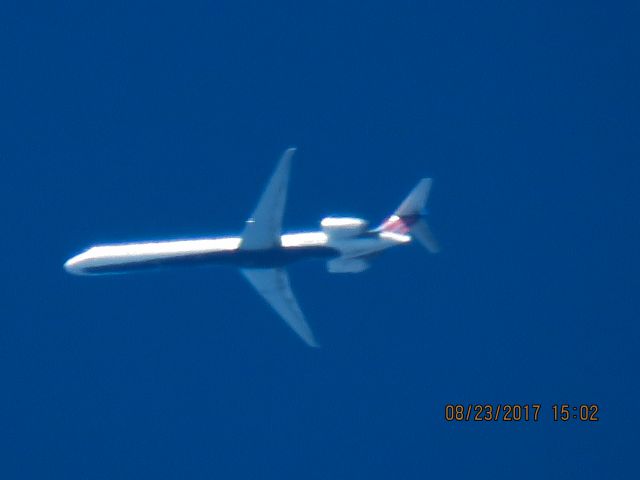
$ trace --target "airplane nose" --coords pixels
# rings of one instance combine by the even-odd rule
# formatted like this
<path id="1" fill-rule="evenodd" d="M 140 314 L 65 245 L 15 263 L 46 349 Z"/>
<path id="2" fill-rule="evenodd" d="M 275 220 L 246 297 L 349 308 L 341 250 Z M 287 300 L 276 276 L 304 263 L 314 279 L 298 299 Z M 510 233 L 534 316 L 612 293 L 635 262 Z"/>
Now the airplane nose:
<path id="1" fill-rule="evenodd" d="M 69 273 L 73 274 L 77 274 L 81 273 L 79 268 L 78 265 L 79 260 L 78 260 L 77 256 L 69 259 L 64 263 L 64 269 Z"/>

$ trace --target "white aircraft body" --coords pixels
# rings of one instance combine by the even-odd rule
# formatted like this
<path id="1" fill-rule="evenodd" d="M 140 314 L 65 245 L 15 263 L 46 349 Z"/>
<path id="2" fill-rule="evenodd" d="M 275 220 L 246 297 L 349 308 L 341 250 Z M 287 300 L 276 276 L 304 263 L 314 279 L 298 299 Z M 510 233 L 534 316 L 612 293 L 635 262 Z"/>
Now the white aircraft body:
<path id="1" fill-rule="evenodd" d="M 321 220 L 321 231 L 282 234 L 282 225 L 291 161 L 295 148 L 290 148 L 284 152 L 253 214 L 246 223 L 241 236 L 94 246 L 68 260 L 63 266 L 69 273 L 81 275 L 95 275 L 121 273 L 175 265 L 228 264 L 237 266 L 245 277 L 292 329 L 310 346 L 318 345 L 291 290 L 285 266 L 302 259 L 317 258 L 326 259 L 328 271 L 332 273 L 356 273 L 367 269 L 371 258 L 382 251 L 394 246 L 407 244 L 414 238 L 434 254 L 439 248 L 424 219 L 424 211 L 431 185 L 431 179 L 423 178 L 394 213 L 375 229 L 369 229 L 366 221 L 358 218 L 328 217 Z"/>

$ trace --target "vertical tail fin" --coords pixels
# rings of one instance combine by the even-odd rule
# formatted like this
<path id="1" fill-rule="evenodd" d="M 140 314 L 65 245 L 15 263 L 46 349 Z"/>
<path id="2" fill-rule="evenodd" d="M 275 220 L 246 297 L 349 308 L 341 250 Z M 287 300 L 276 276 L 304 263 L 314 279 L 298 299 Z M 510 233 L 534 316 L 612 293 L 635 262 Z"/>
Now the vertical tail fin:
<path id="1" fill-rule="evenodd" d="M 424 218 L 425 214 L 425 208 L 429 195 L 432 183 L 432 178 L 423 178 L 413 189 L 392 215 L 385 220 L 376 230 L 404 234 L 409 234 L 432 253 L 437 253 L 440 248 L 427 223 Z"/>

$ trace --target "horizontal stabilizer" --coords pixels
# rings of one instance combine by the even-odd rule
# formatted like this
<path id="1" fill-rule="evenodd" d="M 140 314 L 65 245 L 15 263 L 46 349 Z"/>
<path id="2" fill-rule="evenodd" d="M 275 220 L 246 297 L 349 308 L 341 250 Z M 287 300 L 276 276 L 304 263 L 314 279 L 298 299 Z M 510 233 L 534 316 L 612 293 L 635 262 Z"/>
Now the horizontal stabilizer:
<path id="1" fill-rule="evenodd" d="M 410 231 L 410 235 L 414 238 L 431 253 L 437 253 L 441 250 L 439 244 L 432 233 L 427 223 L 424 219 L 419 219 L 412 227 Z"/>
<path id="2" fill-rule="evenodd" d="M 396 210 L 394 214 L 399 217 L 409 216 L 422 214 L 426 205 L 431 187 L 432 182 L 432 178 L 423 178 L 419 182 Z"/>
<path id="3" fill-rule="evenodd" d="M 388 232 L 405 235 L 409 234 L 414 238 L 430 252 L 435 253 L 440 251 L 439 245 L 425 220 L 425 209 L 431 188 L 432 182 L 432 178 L 422 178 L 391 216 L 384 220 L 382 224 L 378 227 L 377 231 Z"/>

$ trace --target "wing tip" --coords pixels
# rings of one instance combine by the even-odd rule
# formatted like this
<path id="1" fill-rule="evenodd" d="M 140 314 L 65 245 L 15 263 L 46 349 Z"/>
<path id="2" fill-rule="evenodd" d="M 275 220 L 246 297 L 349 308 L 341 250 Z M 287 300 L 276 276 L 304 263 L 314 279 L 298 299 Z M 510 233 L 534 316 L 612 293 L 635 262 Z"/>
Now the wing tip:
<path id="1" fill-rule="evenodd" d="M 295 146 L 288 146 L 290 147 L 286 148 L 282 155 L 282 158 L 285 159 L 290 160 L 293 156 L 297 150 L 297 147 Z"/>

